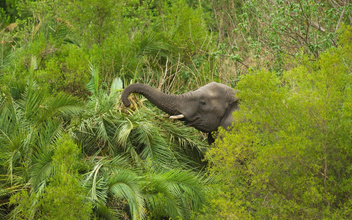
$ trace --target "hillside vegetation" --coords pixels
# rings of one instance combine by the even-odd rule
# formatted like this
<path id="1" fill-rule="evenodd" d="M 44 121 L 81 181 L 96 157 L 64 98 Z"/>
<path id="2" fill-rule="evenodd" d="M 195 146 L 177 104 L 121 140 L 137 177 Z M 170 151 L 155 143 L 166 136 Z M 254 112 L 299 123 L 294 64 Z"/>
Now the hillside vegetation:
<path id="1" fill-rule="evenodd" d="M 349 1 L 331 0 L 313 1 L 285 0 L 224 0 L 157 0 L 84 0 L 80 1 L 60 0 L 5 0 L 0 3 L 0 219 L 262 219 L 351 219 L 352 212 L 352 5 Z M 123 87 L 136 82 L 148 84 L 164 92 L 178 94 L 194 89 L 213 81 L 223 83 L 240 90 L 240 110 L 234 114 L 235 123 L 231 131 L 221 131 L 214 145 L 208 146 L 203 134 L 178 122 L 167 120 L 161 111 L 140 96 L 133 96 L 133 109 L 125 108 L 120 99 Z"/>

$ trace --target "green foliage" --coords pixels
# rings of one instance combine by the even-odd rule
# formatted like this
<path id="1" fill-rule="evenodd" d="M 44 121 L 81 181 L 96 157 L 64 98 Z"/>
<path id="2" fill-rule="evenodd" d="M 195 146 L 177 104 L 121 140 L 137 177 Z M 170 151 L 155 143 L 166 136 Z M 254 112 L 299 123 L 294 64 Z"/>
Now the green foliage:
<path id="1" fill-rule="evenodd" d="M 159 219 L 163 217 L 168 216 L 174 219 L 189 219 L 192 210 L 197 210 L 205 203 L 205 193 L 206 189 L 203 184 L 207 184 L 208 180 L 188 171 L 183 171 L 177 169 L 164 172 L 156 172 L 156 170 L 152 170 L 147 174 L 146 179 L 143 185 L 143 190 L 147 196 L 147 207 L 150 212 L 150 219 Z"/>
<path id="2" fill-rule="evenodd" d="M 171 167 L 175 168 L 181 166 L 203 166 L 201 161 L 203 153 L 204 145 L 200 140 L 191 139 L 189 133 L 196 135 L 191 129 L 182 129 L 183 125 L 179 124 L 173 125 L 151 110 L 140 106 L 141 109 L 133 112 L 122 112 L 122 103 L 115 101 L 119 100 L 122 90 L 122 85 L 121 80 L 117 79 L 114 80 L 108 94 L 101 87 L 99 81 L 99 74 L 95 68 L 92 68 L 92 79 L 87 85 L 88 90 L 92 93 L 91 99 L 88 103 L 80 118 L 77 118 L 71 125 L 71 130 L 75 138 L 82 142 L 88 155 L 94 154 L 97 150 L 102 152 L 102 154 L 109 154 L 114 156 L 127 153 L 137 166 L 142 161 L 149 160 L 163 167 Z"/>
<path id="3" fill-rule="evenodd" d="M 286 60 L 295 59 L 301 59 L 297 55 L 303 52 L 317 59 L 320 53 L 332 46 L 336 46 L 337 38 L 337 31 L 342 23 L 351 24 L 351 3 L 345 2 L 337 5 L 335 1 L 285 1 L 277 0 L 269 2 L 267 1 L 249 1 L 238 0 L 234 1 L 216 1 L 214 8 L 214 14 L 217 22 L 216 26 L 219 32 L 219 40 L 230 45 L 227 50 L 227 54 L 239 56 L 243 60 L 238 64 L 257 69 L 264 68 L 281 72 L 288 68 Z"/>
<path id="4" fill-rule="evenodd" d="M 79 164 L 78 161 L 80 152 L 78 147 L 70 140 L 68 136 L 64 136 L 57 142 L 57 146 L 52 150 L 53 152 L 51 159 L 52 161 L 50 165 L 55 171 L 50 179 L 48 184 L 41 193 L 32 193 L 29 197 L 28 193 L 24 191 L 11 197 L 10 204 L 18 204 L 14 211 L 13 215 L 14 219 L 64 219 L 90 219 L 90 215 L 92 211 L 91 205 L 85 195 L 84 189 L 79 181 L 80 179 L 78 173 Z M 35 171 L 39 174 L 39 169 Z"/>
<path id="5" fill-rule="evenodd" d="M 48 62 L 41 64 L 46 67 L 42 70 L 38 71 L 38 81 L 49 86 L 49 90 L 53 92 L 62 91 L 83 97 L 87 96 L 87 91 L 86 91 L 83 83 L 87 83 L 89 78 L 89 73 L 87 69 L 88 63 L 88 57 L 82 49 L 73 44 L 62 44 L 56 53 L 49 55 L 51 56 Z"/>
<path id="6" fill-rule="evenodd" d="M 45 189 L 39 204 L 41 211 L 41 218 L 46 219 L 90 219 L 90 215 L 92 211 L 91 205 L 85 195 L 85 191 L 80 182 L 80 178 L 78 174 L 79 162 L 78 157 L 79 159 L 80 149 L 72 142 L 68 136 L 61 138 L 57 143 L 57 146 L 52 157 L 55 168 L 55 173 L 51 179 L 49 185 Z"/>
<path id="7" fill-rule="evenodd" d="M 165 20 L 165 28 L 169 30 L 168 35 L 172 38 L 168 39 L 172 42 L 169 42 L 173 44 L 181 50 L 183 50 L 182 55 L 191 57 L 192 53 L 196 53 L 202 49 L 203 44 L 207 44 L 207 33 L 204 21 L 202 18 L 202 14 L 200 9 L 194 9 L 187 5 L 185 1 L 180 0 L 175 2 L 169 10 L 168 15 Z"/>
<path id="8" fill-rule="evenodd" d="M 21 191 L 21 192 L 16 194 L 11 197 L 9 205 L 17 205 L 17 211 L 16 216 L 13 217 L 13 219 L 18 219 L 22 220 L 27 219 L 33 219 L 33 215 L 34 215 L 33 211 L 34 207 L 32 207 L 32 201 L 34 201 L 37 199 L 33 196 L 29 196 L 28 192 L 26 191 Z"/>
<path id="9" fill-rule="evenodd" d="M 1 23 L 0 24 L 0 28 L 4 27 L 4 26 L 8 25 L 15 20 L 18 15 L 18 11 L 16 9 L 16 0 L 5 0 L 0 3 L 0 19 Z"/>
<path id="10" fill-rule="evenodd" d="M 228 218 L 234 217 L 293 219 L 301 218 L 308 219 L 347 219 L 351 217 L 350 189 L 351 161 L 350 152 L 351 140 L 350 136 L 351 118 L 351 74 L 351 27 L 346 27 L 341 35 L 341 45 L 322 54 L 318 62 L 312 63 L 308 60 L 305 64 L 284 73 L 282 77 L 273 72 L 261 71 L 250 74 L 243 78 L 238 85 L 241 101 L 241 110 L 234 115 L 236 122 L 231 133 L 222 132 L 222 139 L 217 140 L 217 146 L 210 150 L 207 158 L 212 162 L 211 171 L 218 175 L 221 182 L 217 183 L 221 191 L 214 197 L 212 206 L 220 209 L 212 215 Z"/>
<path id="11" fill-rule="evenodd" d="M 115 77 L 119 77 L 125 82 L 136 81 L 147 82 L 165 90 L 178 91 L 184 86 L 194 88 L 194 84 L 203 84 L 210 81 L 221 81 L 235 85 L 239 75 L 251 69 L 265 68 L 281 72 L 289 67 L 287 60 L 299 60 L 301 53 L 308 54 L 317 59 L 320 53 L 331 46 L 336 46 L 337 38 L 336 32 L 343 23 L 351 24 L 351 6 L 349 2 L 338 4 L 334 1 L 312 2 L 288 1 L 273 1 L 270 5 L 265 1 L 180 1 L 115 1 L 111 0 L 63 1 L 52 0 L 50 1 L 29 1 L 19 2 L 7 1 L 8 9 L 15 8 L 18 15 L 16 23 L 7 24 L 0 33 L 1 43 L 1 66 L 3 74 L 14 73 L 16 77 L 22 78 L 27 74 L 31 57 L 38 57 L 38 82 L 53 92 L 63 91 L 86 98 L 88 94 L 84 86 L 89 79 L 88 61 L 97 67 L 101 73 L 103 82 L 109 85 Z"/>
<path id="12" fill-rule="evenodd" d="M 99 74 L 96 68 L 91 67 L 92 77 L 86 88 L 93 94 L 81 116 L 73 121 L 70 127 L 70 132 L 83 147 L 84 152 L 91 157 L 91 165 L 84 181 L 84 185 L 89 193 L 89 197 L 93 206 L 95 216 L 101 218 L 121 218 L 142 219 L 154 216 L 159 217 L 179 217 L 186 218 L 191 211 L 198 210 L 205 201 L 205 196 L 203 186 L 207 184 L 207 180 L 196 174 L 204 165 L 202 161 L 204 143 L 191 137 L 196 134 L 189 129 L 183 130 L 180 124 L 173 125 L 166 121 L 151 110 L 145 108 L 141 103 L 137 104 L 140 109 L 132 112 L 122 108 L 118 101 L 122 91 L 122 82 L 119 78 L 114 79 L 108 92 L 102 89 Z M 164 203 L 159 200 L 164 197 L 169 198 Z"/>
<path id="13" fill-rule="evenodd" d="M 17 191 L 30 189 L 29 198 L 32 207 L 38 198 L 37 193 L 40 195 L 55 170 L 51 159 L 53 152 L 50 146 L 54 143 L 61 137 L 65 126 L 73 115 L 80 111 L 80 106 L 76 98 L 63 94 L 51 97 L 32 80 L 26 81 L 12 81 L 7 85 L 1 86 L 0 109 L 1 113 L 0 118 L 0 143 L 1 147 L 0 168 L 2 179 L 1 184 L 4 189 L 1 194 L 2 201 L 1 206 L 6 206 L 10 196 Z M 32 59 L 32 76 L 34 72 L 35 59 Z M 25 204 L 21 204 L 18 209 L 24 206 L 28 208 Z M 34 216 L 34 209 L 30 216 Z M 29 189 L 27 183 L 31 185 Z"/>
<path id="14" fill-rule="evenodd" d="M 22 1 L 7 0 L 0 2 L 0 218 L 35 219 L 53 219 L 69 213 L 65 218 L 129 219 L 196 218 L 208 219 L 289 218 L 349 218 L 351 210 L 349 199 L 350 185 L 350 121 L 352 105 L 350 92 L 351 52 L 351 27 L 345 27 L 337 34 L 340 27 L 351 24 L 351 3 L 347 1 L 253 1 L 179 0 L 175 1 L 97 0 L 72 1 L 68 0 Z M 199 133 L 178 123 L 171 123 L 143 99 L 133 98 L 133 110 L 127 109 L 119 102 L 122 86 L 136 81 L 152 85 L 167 93 L 183 93 L 212 81 L 222 82 L 234 86 L 238 83 L 241 90 L 241 110 L 235 116 L 237 122 L 231 134 L 222 133 L 222 138 L 208 153 L 208 161 L 204 161 L 205 146 Z M 213 173 L 208 180 L 202 173 L 209 161 Z M 216 177 L 219 181 L 209 188 L 209 180 Z M 196 212 L 206 203 L 201 212 Z M 78 204 L 85 205 L 80 210 Z M 85 107 L 81 108 L 81 99 Z"/>
<path id="15" fill-rule="evenodd" d="M 97 218 L 122 218 L 141 219 L 154 216 L 159 217 L 187 218 L 191 211 L 199 209 L 205 201 L 204 185 L 208 182 L 197 173 L 202 166 L 202 143 L 189 135 L 190 129 L 184 131 L 181 124 L 171 125 L 150 110 L 136 111 L 128 117 L 116 104 L 116 99 L 121 95 L 122 81 L 115 78 L 107 95 L 99 85 L 99 75 L 92 67 L 92 79 L 87 86 L 92 95 L 91 99 L 81 117 L 71 118 L 80 111 L 77 100 L 62 94 L 50 97 L 31 80 L 28 85 L 10 84 L 10 88 L 4 87 L 1 102 L 1 146 L 3 146 L 1 154 L 1 172 L 5 178 L 1 183 L 4 188 L 0 195 L 3 202 L 1 206 L 10 212 L 6 218 L 33 219 L 84 219 L 93 216 Z M 67 129 L 84 148 L 83 152 L 89 155 L 88 162 L 82 161 L 81 150 L 63 132 Z M 36 59 L 32 59 L 32 70 L 36 66 Z M 73 122 L 69 127 L 64 126 L 69 120 Z M 36 71 L 31 70 L 32 76 Z M 164 196 L 169 200 L 163 201 Z"/>
<path id="16" fill-rule="evenodd" d="M 40 150 L 57 139 L 61 134 L 63 128 L 62 119 L 69 119 L 70 115 L 75 114 L 81 110 L 75 98 L 62 94 L 55 97 L 50 97 L 33 81 L 29 81 L 27 85 L 22 89 L 23 83 L 14 84 L 10 84 L 10 88 L 6 87 L 2 88 L 1 105 L 0 107 L 2 112 L 0 121 L 1 125 L 1 133 L 0 140 L 2 147 L 2 153 L 12 155 L 6 163 L 8 168 L 9 179 L 13 179 L 13 176 L 15 164 L 22 164 L 27 170 L 30 161 L 30 157 L 36 153 L 36 150 Z M 41 139 L 41 134 L 47 135 L 45 139 Z"/>
<path id="17" fill-rule="evenodd" d="M 178 169 L 173 169 L 163 170 L 147 162 L 143 169 L 134 166 L 129 161 L 128 157 L 122 156 L 117 156 L 112 159 L 103 159 L 91 161 L 95 163 L 94 169 L 87 173 L 84 185 L 88 189 L 90 198 L 95 208 L 95 217 L 114 218 L 128 218 L 129 215 L 131 219 L 157 219 L 167 217 L 187 219 L 192 210 L 198 210 L 205 201 L 205 191 L 204 184 L 208 184 L 208 180 L 192 172 Z M 125 211 L 128 206 L 129 213 Z"/>
<path id="18" fill-rule="evenodd" d="M 88 61 L 99 69 L 103 77 L 103 81 L 109 85 L 115 77 L 120 77 L 123 81 L 140 80 L 169 88 L 177 75 L 181 76 L 177 83 L 183 83 L 191 77 L 194 81 L 199 74 L 206 80 L 211 80 L 207 73 L 209 62 L 206 58 L 206 51 L 212 48 L 211 37 L 206 27 L 201 9 L 189 7 L 183 0 L 173 2 L 145 2 L 139 5 L 139 2 L 106 0 L 102 1 L 91 0 L 82 2 L 58 1 L 52 1 L 26 2 L 19 6 L 22 14 L 31 13 L 33 17 L 23 17 L 24 20 L 18 20 L 18 27 L 15 32 L 6 33 L 6 42 L 2 56 L 3 73 L 10 72 L 16 68 L 15 77 L 26 77 L 31 57 L 38 57 L 37 82 L 48 88 L 50 92 L 64 91 L 82 97 L 87 97 L 87 91 L 83 88 L 89 79 Z M 12 54 L 17 56 L 12 57 L 8 55 L 11 45 L 13 49 Z M 14 36 L 18 36 L 20 40 L 12 41 Z M 197 71 L 198 67 L 203 71 Z M 165 70 L 165 74 L 159 73 Z M 158 80 L 150 80 L 154 78 Z"/>

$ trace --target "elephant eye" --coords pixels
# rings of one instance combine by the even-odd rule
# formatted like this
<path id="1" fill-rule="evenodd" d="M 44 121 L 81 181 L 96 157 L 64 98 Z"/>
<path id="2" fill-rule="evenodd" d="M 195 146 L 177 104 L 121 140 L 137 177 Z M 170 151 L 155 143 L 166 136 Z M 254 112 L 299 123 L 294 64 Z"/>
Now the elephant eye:
<path id="1" fill-rule="evenodd" d="M 204 101 L 200 101 L 200 105 L 202 106 L 206 105 L 206 102 Z"/>

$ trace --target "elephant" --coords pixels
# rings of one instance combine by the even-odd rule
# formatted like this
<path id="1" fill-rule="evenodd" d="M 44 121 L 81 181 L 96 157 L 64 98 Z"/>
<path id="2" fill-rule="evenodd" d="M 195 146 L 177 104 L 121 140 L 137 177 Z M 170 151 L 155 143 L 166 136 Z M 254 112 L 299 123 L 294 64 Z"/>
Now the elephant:
<path id="1" fill-rule="evenodd" d="M 160 109 L 170 115 L 170 119 L 176 119 L 184 121 L 186 125 L 191 126 L 202 132 L 208 133 L 208 143 L 211 144 L 215 141 L 212 135 L 212 131 L 217 131 L 220 126 L 227 130 L 231 126 L 233 121 L 232 114 L 234 111 L 238 109 L 239 102 L 236 96 L 237 91 L 228 86 L 220 83 L 212 82 L 205 85 L 194 91 L 192 91 L 179 95 L 166 94 L 145 84 L 136 83 L 128 85 L 123 91 L 121 98 L 123 103 L 127 108 L 132 104 L 128 98 L 131 93 L 137 93 L 141 94 L 149 100 L 153 104 Z"/>

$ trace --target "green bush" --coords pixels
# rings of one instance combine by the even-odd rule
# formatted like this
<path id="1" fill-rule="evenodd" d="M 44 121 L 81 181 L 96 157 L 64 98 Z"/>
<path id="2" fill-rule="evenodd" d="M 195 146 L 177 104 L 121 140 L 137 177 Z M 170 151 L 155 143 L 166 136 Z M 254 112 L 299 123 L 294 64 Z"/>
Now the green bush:
<path id="1" fill-rule="evenodd" d="M 45 85 L 50 91 L 55 93 L 60 91 L 64 91 L 68 93 L 73 94 L 77 96 L 83 97 L 87 96 L 87 91 L 84 84 L 88 83 L 90 75 L 88 65 L 89 67 L 89 63 L 88 56 L 84 50 L 80 48 L 73 44 L 62 44 L 59 48 L 55 48 L 55 46 L 52 46 L 54 51 L 45 58 L 42 62 L 42 68 L 37 71 L 37 78 L 39 83 Z"/>
<path id="2" fill-rule="evenodd" d="M 240 90 L 241 110 L 234 115 L 236 122 L 231 132 L 221 132 L 222 138 L 217 140 L 216 146 L 208 152 L 208 158 L 211 163 L 211 172 L 218 174 L 221 181 L 218 185 L 221 190 L 213 199 L 213 210 L 219 209 L 212 215 L 239 218 L 246 214 L 248 218 L 271 219 L 348 219 L 352 216 L 351 191 L 351 156 L 352 146 L 351 132 L 352 120 L 351 65 L 352 27 L 346 27 L 340 35 L 340 46 L 332 49 L 323 54 L 318 62 L 304 61 L 302 65 L 290 71 L 284 72 L 282 78 L 274 72 L 260 71 L 246 75 L 237 85 Z"/>
<path id="3" fill-rule="evenodd" d="M 78 173 L 80 153 L 78 146 L 73 143 L 67 135 L 59 140 L 56 147 L 53 151 L 51 167 L 53 166 L 54 173 L 49 181 L 48 185 L 44 188 L 43 192 L 31 193 L 30 195 L 25 191 L 22 192 L 11 197 L 10 204 L 18 205 L 15 210 L 14 219 L 73 219 L 89 219 L 92 212 L 92 208 L 91 204 L 85 195 L 86 193 L 80 182 L 80 177 Z M 36 171 L 42 171 L 46 168 L 41 169 Z"/>

